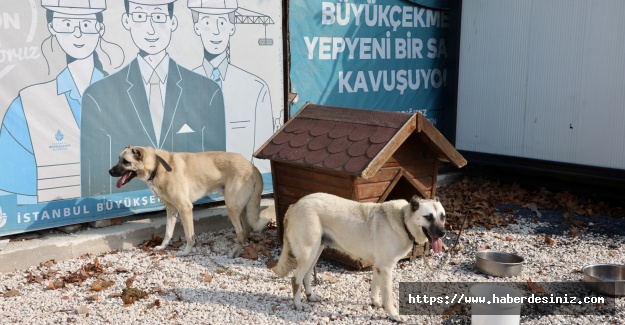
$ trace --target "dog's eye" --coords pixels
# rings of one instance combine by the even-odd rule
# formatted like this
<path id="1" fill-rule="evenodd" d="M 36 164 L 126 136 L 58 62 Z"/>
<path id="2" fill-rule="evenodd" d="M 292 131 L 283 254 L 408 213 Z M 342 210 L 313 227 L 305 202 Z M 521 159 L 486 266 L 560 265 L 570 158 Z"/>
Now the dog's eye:
<path id="1" fill-rule="evenodd" d="M 429 215 L 425 215 L 425 218 L 430 221 L 432 221 L 434 218 L 432 214 L 427 214 Z"/>
<path id="2" fill-rule="evenodd" d="M 445 214 L 441 214 L 441 218 L 440 216 L 441 221 L 445 221 L 446 215 Z"/>
<path id="3" fill-rule="evenodd" d="M 124 164 L 129 164 L 129 162 L 125 159 L 123 159 L 122 162 Z"/>

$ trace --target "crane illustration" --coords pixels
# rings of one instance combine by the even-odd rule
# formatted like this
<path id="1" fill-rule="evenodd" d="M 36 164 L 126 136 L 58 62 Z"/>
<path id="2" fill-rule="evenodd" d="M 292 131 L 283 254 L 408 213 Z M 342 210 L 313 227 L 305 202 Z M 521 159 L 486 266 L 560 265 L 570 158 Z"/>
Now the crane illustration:
<path id="1" fill-rule="evenodd" d="M 259 38 L 258 43 L 261 46 L 269 46 L 273 45 L 273 39 L 267 37 L 267 25 L 275 23 L 272 18 L 266 15 L 239 7 L 235 13 L 236 24 L 262 24 L 265 29 L 265 38 Z"/>

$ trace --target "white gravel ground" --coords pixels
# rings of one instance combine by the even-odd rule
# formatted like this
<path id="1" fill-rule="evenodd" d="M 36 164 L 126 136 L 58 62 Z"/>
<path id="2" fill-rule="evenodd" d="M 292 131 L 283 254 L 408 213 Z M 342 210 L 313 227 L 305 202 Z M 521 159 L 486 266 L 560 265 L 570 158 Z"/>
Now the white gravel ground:
<path id="1" fill-rule="evenodd" d="M 374 309 L 369 304 L 369 271 L 349 271 L 338 263 L 322 260 L 318 263 L 317 270 L 321 283 L 312 288 L 323 298 L 321 302 L 307 304 L 302 312 L 292 309 L 290 280 L 276 277 L 265 265 L 270 260 L 261 253 L 257 260 L 241 258 L 229 259 L 225 254 L 232 246 L 232 230 L 201 234 L 195 252 L 189 257 L 176 257 L 170 253 L 155 253 L 138 248 L 54 263 L 50 262 L 24 271 L 0 274 L 0 324 L 57 324 L 61 323 L 98 324 L 263 324 L 290 323 L 319 324 L 391 324 L 383 309 Z M 394 271 L 393 283 L 396 300 L 399 282 L 420 281 L 494 282 L 503 280 L 483 275 L 474 267 L 474 251 L 481 246 L 521 254 L 526 260 L 521 275 L 506 280 L 523 283 L 530 277 L 534 282 L 581 281 L 582 275 L 578 272 L 584 265 L 598 263 L 625 263 L 625 240 L 621 235 L 608 238 L 584 231 L 575 238 L 566 235 L 550 236 L 556 243 L 549 244 L 534 231 L 541 223 L 533 223 L 525 219 L 506 227 L 493 229 L 475 228 L 465 230 L 461 239 L 463 251 L 449 259 L 447 264 L 435 272 L 427 271 L 422 260 L 400 262 Z M 522 324 L 625 324 L 625 297 L 615 300 L 620 313 L 610 316 L 560 316 L 548 315 L 522 320 Z M 417 316 L 407 316 L 407 323 L 426 324 L 470 324 L 470 317 Z M 130 286 L 148 293 L 147 297 L 126 306 L 120 296 L 130 278 Z M 264 245 L 271 248 L 276 235 L 276 229 L 266 229 L 254 238 L 258 246 Z M 59 279 L 82 269 L 86 280 L 81 283 L 70 283 L 61 288 Z M 113 286 L 101 291 L 91 290 L 99 276 L 99 283 L 111 280 Z M 429 264 L 435 266 L 444 256 L 429 257 Z M 275 247 L 269 251 L 275 260 L 282 247 Z M 456 235 L 448 234 L 445 243 L 451 247 Z"/>

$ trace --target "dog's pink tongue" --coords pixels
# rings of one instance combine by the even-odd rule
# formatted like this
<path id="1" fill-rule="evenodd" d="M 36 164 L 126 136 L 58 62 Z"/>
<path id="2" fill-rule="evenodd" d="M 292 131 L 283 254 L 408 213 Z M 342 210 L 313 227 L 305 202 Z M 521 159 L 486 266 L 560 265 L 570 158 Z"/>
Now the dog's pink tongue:
<path id="1" fill-rule="evenodd" d="M 433 248 L 434 253 L 441 253 L 443 249 L 442 244 L 443 244 L 441 238 L 431 239 L 432 250 Z"/>
<path id="2" fill-rule="evenodd" d="M 125 180 L 128 178 L 128 174 L 123 174 L 122 177 L 119 178 L 116 184 L 117 189 L 118 188 L 121 188 L 124 184 Z"/>

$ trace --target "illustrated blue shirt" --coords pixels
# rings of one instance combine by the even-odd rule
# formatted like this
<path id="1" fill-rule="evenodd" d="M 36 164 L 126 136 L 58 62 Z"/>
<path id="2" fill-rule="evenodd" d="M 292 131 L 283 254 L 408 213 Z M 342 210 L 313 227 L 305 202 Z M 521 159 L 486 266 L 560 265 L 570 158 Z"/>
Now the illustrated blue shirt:
<path id="1" fill-rule="evenodd" d="M 0 159 L 0 170 L 4 171 L 6 175 L 14 176 L 0 178 L 0 195 L 7 194 L 18 194 L 18 204 L 32 204 L 37 203 L 37 186 L 36 163 L 28 125 L 24 112 L 20 95 L 11 103 L 2 121 L 2 125 L 0 129 L 0 149 L 8 159 Z M 80 126 L 82 98 L 68 68 L 66 68 L 56 78 L 58 95 L 64 94 L 78 125 Z M 91 79 L 90 84 L 102 79 L 104 75 L 100 70 L 94 69 Z M 36 87 L 36 84 L 29 87 Z"/>

